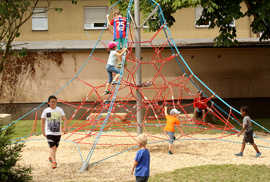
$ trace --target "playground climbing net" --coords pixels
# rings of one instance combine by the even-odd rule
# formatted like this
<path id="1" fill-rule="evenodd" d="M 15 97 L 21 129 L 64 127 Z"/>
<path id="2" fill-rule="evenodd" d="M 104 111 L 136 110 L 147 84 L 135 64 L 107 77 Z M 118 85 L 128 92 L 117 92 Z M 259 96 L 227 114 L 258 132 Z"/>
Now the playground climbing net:
<path id="1" fill-rule="evenodd" d="M 84 144 L 88 146 L 90 151 L 85 161 L 89 161 L 96 147 L 101 148 L 106 147 L 119 148 L 118 153 L 129 150 L 136 145 L 136 129 L 139 125 L 136 121 L 136 109 L 142 110 L 143 116 L 142 124 L 140 126 L 147 135 L 149 144 L 163 142 L 168 140 L 167 136 L 162 133 L 166 122 L 165 120 L 164 109 L 166 105 L 170 109 L 175 108 L 181 111 L 180 118 L 181 124 L 177 130 L 183 130 L 183 135 L 178 134 L 176 139 L 192 139 L 195 134 L 203 133 L 211 130 L 218 131 L 222 134 L 217 137 L 213 135 L 213 139 L 221 139 L 230 135 L 234 135 L 239 127 L 239 112 L 224 101 L 201 81 L 192 71 L 181 54 L 171 36 L 170 31 L 167 26 L 160 6 L 153 1 L 153 9 L 158 6 L 157 16 L 161 18 L 160 29 L 154 33 L 149 39 L 139 42 L 136 42 L 132 31 L 134 24 L 130 23 L 130 13 L 126 13 L 128 22 L 126 45 L 128 51 L 123 58 L 121 72 L 120 80 L 117 85 L 113 86 L 110 95 L 103 95 L 105 87 L 106 80 L 102 83 L 87 81 L 80 78 L 80 74 L 87 64 L 95 63 L 105 65 L 107 61 L 95 54 L 95 48 L 91 51 L 89 58 L 70 82 L 78 82 L 84 85 L 88 92 L 84 98 L 79 102 L 69 102 L 60 97 L 58 100 L 64 107 L 72 111 L 68 120 L 69 131 L 62 139 L 78 144 Z M 201 90 L 203 91 L 204 97 L 203 101 L 207 107 L 206 114 L 199 118 L 193 116 L 193 100 L 198 97 Z M 43 105 L 41 105 L 28 113 L 35 113 L 35 119 L 32 130 L 30 135 L 36 134 L 37 114 Z M 134 52 L 134 48 L 136 43 L 140 43 L 142 50 L 142 57 L 137 59 Z M 140 65 L 142 68 L 142 75 L 143 79 L 141 84 L 136 84 L 136 75 Z M 142 98 L 142 103 L 139 109 L 136 104 L 137 91 Z M 106 41 L 102 40 L 102 33 L 95 46 L 102 44 L 106 50 Z M 131 0 L 129 6 L 128 12 L 130 11 L 132 4 Z M 24 117 L 20 117 L 15 123 Z M 61 92 L 65 87 L 57 92 Z M 106 73 L 105 70 L 100 71 Z"/>

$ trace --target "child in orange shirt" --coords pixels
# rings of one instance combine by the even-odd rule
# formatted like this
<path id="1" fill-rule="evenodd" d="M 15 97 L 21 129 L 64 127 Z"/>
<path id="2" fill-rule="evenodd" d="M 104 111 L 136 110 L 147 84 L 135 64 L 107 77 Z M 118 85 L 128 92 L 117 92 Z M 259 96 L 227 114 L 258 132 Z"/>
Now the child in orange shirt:
<path id="1" fill-rule="evenodd" d="M 165 105 L 165 111 L 164 109 L 166 120 L 166 125 L 164 129 L 164 131 L 169 138 L 169 150 L 168 152 L 169 154 L 173 154 L 172 150 L 173 148 L 173 143 L 175 139 L 175 125 L 180 125 L 180 122 L 177 116 L 180 114 L 180 113 L 181 112 L 176 109 L 175 108 L 171 110 L 169 116 L 167 112 L 167 108 Z M 181 134 L 183 135 L 183 131 L 180 129 Z"/>

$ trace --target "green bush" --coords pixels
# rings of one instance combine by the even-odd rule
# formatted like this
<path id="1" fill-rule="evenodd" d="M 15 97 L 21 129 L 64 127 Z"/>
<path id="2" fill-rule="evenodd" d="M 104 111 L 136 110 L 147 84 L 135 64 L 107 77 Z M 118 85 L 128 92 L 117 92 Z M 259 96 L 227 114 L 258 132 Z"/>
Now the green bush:
<path id="1" fill-rule="evenodd" d="M 11 137 L 13 133 L 14 128 L 10 127 L 6 130 L 2 131 L 2 127 L 0 125 L 0 181 L 3 182 L 24 182 L 31 181 L 32 179 L 31 172 L 31 168 L 24 167 L 17 164 L 17 163 L 21 158 L 21 153 L 24 146 L 24 144 L 12 144 Z"/>

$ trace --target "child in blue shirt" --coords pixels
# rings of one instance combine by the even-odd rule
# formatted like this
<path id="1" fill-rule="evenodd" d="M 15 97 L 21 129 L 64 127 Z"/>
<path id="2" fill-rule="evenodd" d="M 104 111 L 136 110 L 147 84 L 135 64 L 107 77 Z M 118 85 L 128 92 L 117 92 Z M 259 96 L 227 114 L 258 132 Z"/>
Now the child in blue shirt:
<path id="1" fill-rule="evenodd" d="M 140 148 L 141 149 L 137 151 L 133 167 L 131 173 L 133 175 L 135 169 L 135 172 L 136 182 L 147 182 L 149 177 L 150 171 L 150 153 L 148 149 L 146 147 L 147 142 L 147 138 L 146 135 L 142 134 L 137 137 L 138 144 Z"/>

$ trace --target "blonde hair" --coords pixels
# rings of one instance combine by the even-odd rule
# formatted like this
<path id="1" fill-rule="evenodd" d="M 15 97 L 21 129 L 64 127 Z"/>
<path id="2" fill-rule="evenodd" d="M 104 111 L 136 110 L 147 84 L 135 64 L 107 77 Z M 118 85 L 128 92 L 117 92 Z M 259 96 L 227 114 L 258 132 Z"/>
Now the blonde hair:
<path id="1" fill-rule="evenodd" d="M 120 15 L 120 11 L 119 10 L 115 10 L 113 14 L 115 16 Z"/>
<path id="2" fill-rule="evenodd" d="M 144 134 L 139 134 L 141 135 L 137 136 L 137 140 L 138 144 L 143 145 L 141 146 L 146 146 L 147 142 L 147 136 Z"/>

